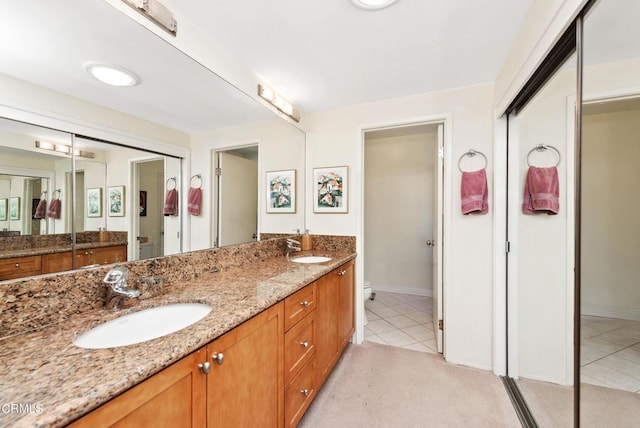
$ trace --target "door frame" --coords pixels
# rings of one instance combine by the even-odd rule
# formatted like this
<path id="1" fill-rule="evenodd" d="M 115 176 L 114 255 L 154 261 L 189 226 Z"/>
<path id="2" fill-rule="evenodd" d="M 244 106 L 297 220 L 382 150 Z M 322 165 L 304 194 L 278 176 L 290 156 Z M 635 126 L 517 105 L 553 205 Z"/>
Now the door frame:
<path id="1" fill-rule="evenodd" d="M 365 151 L 365 133 L 371 131 L 420 125 L 433 125 L 442 124 L 444 128 L 444 139 L 443 143 L 444 155 L 443 205 L 442 209 L 444 219 L 448 218 L 451 212 L 452 202 L 451 182 L 452 160 L 452 145 L 453 117 L 451 113 L 444 113 L 433 115 L 392 121 L 367 124 L 362 125 L 357 128 L 359 143 L 358 151 L 360 175 L 364 178 L 365 161 L 364 157 Z M 363 294 L 364 276 L 364 258 L 361 256 L 356 259 L 355 278 L 355 326 L 354 343 L 361 344 L 364 340 L 364 298 Z M 442 270 L 442 295 L 443 323 L 447 325 L 447 286 L 451 277 L 451 271 L 449 262 L 451 253 L 449 240 L 445 238 L 451 235 L 451 221 L 445 221 L 443 225 L 442 254 L 443 259 Z M 364 190 L 365 182 L 361 179 L 360 186 L 360 200 L 361 212 L 356 217 L 357 224 L 356 247 L 356 253 L 362 256 L 365 252 L 364 237 L 364 215 L 365 209 Z M 447 328 L 443 332 L 443 356 L 446 360 Z"/>
<path id="2" fill-rule="evenodd" d="M 210 194 L 211 200 L 211 213 L 210 248 L 218 248 L 217 241 L 219 225 L 218 223 L 219 209 L 219 197 L 218 184 L 216 176 L 217 160 L 219 153 L 229 151 L 246 147 L 257 146 L 258 152 L 258 179 L 257 204 L 258 208 L 257 213 L 257 222 L 256 229 L 257 237 L 256 241 L 260 241 L 262 215 L 261 202 L 265 197 L 264 187 L 266 178 L 263 173 L 263 157 L 261 139 L 251 139 L 232 143 L 213 146 L 209 146 L 209 164 L 211 181 L 210 186 L 211 190 Z"/>

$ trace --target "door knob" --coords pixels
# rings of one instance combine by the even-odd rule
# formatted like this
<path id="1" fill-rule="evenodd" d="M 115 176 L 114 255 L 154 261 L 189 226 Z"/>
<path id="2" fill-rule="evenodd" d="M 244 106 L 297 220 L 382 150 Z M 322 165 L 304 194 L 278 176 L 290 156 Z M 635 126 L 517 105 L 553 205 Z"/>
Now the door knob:
<path id="1" fill-rule="evenodd" d="M 436 242 L 435 240 L 427 240 L 426 243 L 429 246 L 435 246 Z"/>

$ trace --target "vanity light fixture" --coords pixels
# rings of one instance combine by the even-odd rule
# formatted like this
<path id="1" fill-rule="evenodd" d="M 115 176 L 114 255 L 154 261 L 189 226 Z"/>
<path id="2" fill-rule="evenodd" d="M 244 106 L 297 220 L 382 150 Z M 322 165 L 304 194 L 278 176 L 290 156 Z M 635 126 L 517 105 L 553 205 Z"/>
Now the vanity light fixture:
<path id="1" fill-rule="evenodd" d="M 350 0 L 356 7 L 367 10 L 377 10 L 385 8 L 390 6 L 397 2 L 397 0 Z"/>
<path id="2" fill-rule="evenodd" d="M 69 155 L 72 153 L 72 147 L 67 145 L 61 144 L 57 144 L 36 140 L 35 143 L 36 148 L 52 151 Z M 89 158 L 95 158 L 95 153 L 87 151 L 79 150 L 75 150 L 75 155 L 80 157 Z"/>
<path id="3" fill-rule="evenodd" d="M 123 2 L 127 4 L 169 33 L 174 36 L 177 34 L 177 22 L 173 15 L 166 7 L 156 0 L 123 0 Z"/>
<path id="4" fill-rule="evenodd" d="M 137 85 L 140 81 L 139 77 L 132 72 L 123 67 L 104 63 L 94 62 L 88 62 L 83 64 L 84 69 L 92 76 L 96 79 L 108 85 L 120 87 L 128 87 Z"/>
<path id="5" fill-rule="evenodd" d="M 278 94 L 272 89 L 268 87 L 258 83 L 258 95 L 272 105 L 279 111 L 287 116 L 296 122 L 300 122 L 300 114 L 293 104 L 285 100 L 282 96 Z"/>

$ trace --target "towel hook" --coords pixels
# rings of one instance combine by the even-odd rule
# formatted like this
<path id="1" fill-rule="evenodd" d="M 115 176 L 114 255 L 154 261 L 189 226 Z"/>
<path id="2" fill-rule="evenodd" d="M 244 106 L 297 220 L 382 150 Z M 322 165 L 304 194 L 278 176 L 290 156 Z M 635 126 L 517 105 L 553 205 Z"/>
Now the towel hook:
<path id="1" fill-rule="evenodd" d="M 52 199 L 55 199 L 60 198 L 62 189 L 55 189 L 52 194 Z M 56 198 L 56 193 L 58 194 Z"/>
<path id="2" fill-rule="evenodd" d="M 472 158 L 477 155 L 480 155 L 484 160 L 484 164 L 483 168 L 486 168 L 488 163 L 487 157 L 481 152 L 474 149 L 470 149 L 470 150 L 464 153 L 459 159 L 458 164 L 458 168 L 461 173 L 464 172 L 461 165 L 462 160 L 466 157 L 470 157 Z"/>
<path id="3" fill-rule="evenodd" d="M 541 152 L 542 152 L 548 149 L 554 151 L 557 156 L 557 161 L 554 167 L 556 167 L 560 164 L 561 160 L 561 155 L 558 149 L 553 146 L 549 145 L 541 144 L 539 144 L 533 148 L 529 151 L 527 155 L 526 162 L 528 167 L 532 167 L 529 161 L 531 155 L 534 151 Z"/>
<path id="4" fill-rule="evenodd" d="M 176 177 L 171 177 L 167 179 L 166 184 L 166 188 L 167 190 L 171 190 L 176 189 L 177 185 L 177 182 Z M 172 180 L 173 182 L 173 188 L 170 189 L 169 186 L 169 184 Z"/>
<path id="5" fill-rule="evenodd" d="M 47 190 L 43 190 L 45 191 L 42 191 L 40 195 L 42 200 L 42 195 L 45 195 L 46 198 L 47 192 L 48 194 Z"/>
<path id="6" fill-rule="evenodd" d="M 196 174 L 191 177 L 191 184 L 193 184 L 193 180 L 195 179 L 199 179 L 200 181 L 200 185 L 196 188 L 201 188 L 203 183 L 201 174 Z"/>

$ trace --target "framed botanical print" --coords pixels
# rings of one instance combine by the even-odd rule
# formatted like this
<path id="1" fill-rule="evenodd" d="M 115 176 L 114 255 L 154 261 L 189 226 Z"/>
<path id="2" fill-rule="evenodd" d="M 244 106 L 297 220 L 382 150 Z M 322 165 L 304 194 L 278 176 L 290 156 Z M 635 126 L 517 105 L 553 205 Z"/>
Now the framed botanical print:
<path id="1" fill-rule="evenodd" d="M 90 188 L 86 190 L 86 201 L 87 217 L 102 217 L 102 188 Z"/>
<path id="2" fill-rule="evenodd" d="M 292 170 L 276 171 L 270 171 L 266 173 L 267 191 L 267 213 L 296 213 L 296 169 Z"/>
<path id="3" fill-rule="evenodd" d="M 124 216 L 125 208 L 125 186 L 113 186 L 108 188 L 108 203 L 109 205 L 108 210 L 109 216 Z"/>
<path id="4" fill-rule="evenodd" d="M 315 188 L 314 193 L 314 213 L 348 213 L 348 166 L 338 166 L 336 167 L 314 168 L 313 173 L 314 184 Z"/>

